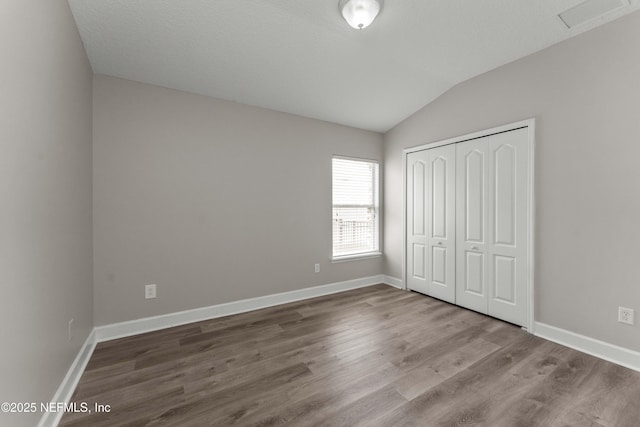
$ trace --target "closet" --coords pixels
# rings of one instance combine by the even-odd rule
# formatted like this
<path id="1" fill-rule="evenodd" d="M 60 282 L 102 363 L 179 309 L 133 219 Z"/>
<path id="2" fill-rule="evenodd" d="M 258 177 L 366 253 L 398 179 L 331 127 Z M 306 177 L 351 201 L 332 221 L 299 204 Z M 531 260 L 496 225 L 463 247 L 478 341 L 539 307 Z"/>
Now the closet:
<path id="1" fill-rule="evenodd" d="M 530 325 L 532 310 L 532 257 L 533 123 L 533 119 L 483 132 L 405 151 L 406 196 L 405 201 L 405 279 L 407 288 L 525 327 Z"/>

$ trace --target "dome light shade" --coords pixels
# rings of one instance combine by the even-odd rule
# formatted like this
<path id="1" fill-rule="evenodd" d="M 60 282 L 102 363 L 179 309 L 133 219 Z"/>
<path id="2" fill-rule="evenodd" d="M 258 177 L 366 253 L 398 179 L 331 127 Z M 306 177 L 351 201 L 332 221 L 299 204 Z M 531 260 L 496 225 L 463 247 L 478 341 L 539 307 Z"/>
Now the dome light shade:
<path id="1" fill-rule="evenodd" d="M 344 18 L 350 26 L 356 29 L 363 29 L 369 26 L 374 20 L 380 12 L 382 5 L 382 0 L 340 0 L 339 5 L 339 9 Z"/>

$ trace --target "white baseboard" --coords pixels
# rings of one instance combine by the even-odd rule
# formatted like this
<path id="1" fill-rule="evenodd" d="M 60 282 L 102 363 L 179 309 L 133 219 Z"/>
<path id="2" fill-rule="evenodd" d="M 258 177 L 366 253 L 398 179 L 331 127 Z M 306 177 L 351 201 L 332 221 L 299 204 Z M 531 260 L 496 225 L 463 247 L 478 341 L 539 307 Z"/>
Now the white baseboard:
<path id="1" fill-rule="evenodd" d="M 382 283 L 386 283 L 384 275 L 378 275 L 368 277 L 275 294 L 200 308 L 139 319 L 95 327 L 96 342 L 101 342 L 186 324 L 250 311 L 321 296 Z"/>
<path id="2" fill-rule="evenodd" d="M 95 333 L 95 328 L 88 336 L 56 392 L 50 402 L 62 402 L 69 403 L 77 385 L 85 369 L 96 346 Z M 57 426 L 64 413 L 62 410 L 57 412 L 45 412 L 37 426 L 39 427 L 53 427 Z"/>
<path id="3" fill-rule="evenodd" d="M 618 346 L 592 338 L 559 328 L 542 323 L 536 322 L 534 335 L 580 351 L 608 361 L 640 372 L 640 353 L 623 347 Z"/>
<path id="4" fill-rule="evenodd" d="M 386 275 L 383 275 L 383 283 L 396 288 L 405 290 L 403 283 L 401 279 Z"/>

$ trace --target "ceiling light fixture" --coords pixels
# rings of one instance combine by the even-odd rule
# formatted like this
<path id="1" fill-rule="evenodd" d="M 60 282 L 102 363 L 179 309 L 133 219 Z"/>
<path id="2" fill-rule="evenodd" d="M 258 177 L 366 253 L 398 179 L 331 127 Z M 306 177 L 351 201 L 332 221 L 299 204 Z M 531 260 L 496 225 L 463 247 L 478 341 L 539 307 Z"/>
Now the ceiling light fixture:
<path id="1" fill-rule="evenodd" d="M 379 13 L 382 7 L 383 0 L 339 0 L 339 10 L 344 18 L 350 26 L 356 29 L 363 29 L 367 27 L 372 23 Z"/>

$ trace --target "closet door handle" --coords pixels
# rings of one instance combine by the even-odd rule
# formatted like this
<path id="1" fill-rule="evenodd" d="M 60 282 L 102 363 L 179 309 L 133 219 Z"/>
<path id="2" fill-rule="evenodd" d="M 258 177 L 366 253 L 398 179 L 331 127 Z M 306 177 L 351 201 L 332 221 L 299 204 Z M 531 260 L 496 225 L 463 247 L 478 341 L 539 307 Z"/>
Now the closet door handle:
<path id="1" fill-rule="evenodd" d="M 471 250 L 477 250 L 479 249 L 475 246 L 473 246 L 472 245 Z"/>
<path id="2" fill-rule="evenodd" d="M 440 241 L 436 244 L 438 245 L 442 245 L 442 242 Z"/>

